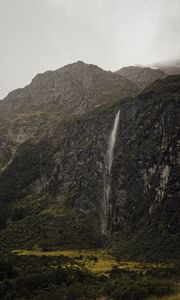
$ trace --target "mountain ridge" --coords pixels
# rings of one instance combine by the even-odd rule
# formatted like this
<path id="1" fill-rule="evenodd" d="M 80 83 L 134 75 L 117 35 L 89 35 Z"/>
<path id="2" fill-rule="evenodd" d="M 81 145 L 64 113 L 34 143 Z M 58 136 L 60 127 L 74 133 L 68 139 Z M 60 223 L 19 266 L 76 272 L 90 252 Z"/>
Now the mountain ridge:
<path id="1" fill-rule="evenodd" d="M 109 137 L 117 110 L 121 108 L 121 114 L 112 170 L 111 186 L 112 190 L 110 199 L 112 207 L 108 225 L 110 234 L 110 244 L 120 247 L 124 244 L 124 248 L 118 253 L 125 253 L 130 256 L 143 257 L 162 256 L 163 258 L 178 257 L 178 190 L 177 186 L 178 178 L 178 115 L 180 84 L 180 76 L 169 76 L 168 78 L 157 81 L 135 98 L 128 98 L 108 103 L 86 113 L 61 123 L 57 114 L 52 121 L 52 115 L 37 115 L 37 123 L 32 119 L 29 124 L 34 124 L 35 128 L 47 120 L 47 131 L 32 139 L 24 140 L 16 145 L 17 149 L 1 175 L 0 186 L 0 199 L 4 206 L 7 202 L 11 207 L 8 213 L 9 223 L 5 225 L 1 232 L 1 247 L 32 248 L 39 241 L 40 248 L 44 243 L 48 247 L 96 247 L 101 244 L 99 228 L 100 222 L 99 214 L 101 201 L 103 194 L 105 156 Z M 160 250 L 165 240 L 168 244 L 166 251 Z M 21 128 L 22 119 L 16 127 Z M 158 236 L 155 232 L 158 225 Z M 141 238 L 141 247 L 138 246 Z M 141 226 L 146 229 L 141 231 Z M 151 238 L 151 248 L 149 244 Z"/>
<path id="2" fill-rule="evenodd" d="M 102 105 L 110 100 L 107 99 L 108 91 L 109 90 L 113 102 L 113 97 L 123 98 L 136 95 L 139 91 L 138 87 L 127 79 L 112 72 L 108 71 L 105 71 L 97 66 L 91 64 L 89 65 L 79 61 L 63 67 L 54 71 L 49 71 L 42 73 L 36 75 L 31 82 L 31 83 L 24 88 L 15 90 L 15 91 L 9 93 L 3 100 L 0 106 L 0 110 L 2 111 L 2 115 L 17 112 L 49 111 L 49 112 L 57 110 L 62 111 L 63 114 L 73 113 L 80 114 L 91 109 L 96 105 Z"/>
<path id="3" fill-rule="evenodd" d="M 132 66 L 126 67 L 125 67 L 115 72 L 127 78 L 137 84 L 141 90 L 142 90 L 151 84 L 156 80 L 158 79 L 162 79 L 168 76 L 165 72 L 159 69 L 155 69 L 147 67 Z"/>

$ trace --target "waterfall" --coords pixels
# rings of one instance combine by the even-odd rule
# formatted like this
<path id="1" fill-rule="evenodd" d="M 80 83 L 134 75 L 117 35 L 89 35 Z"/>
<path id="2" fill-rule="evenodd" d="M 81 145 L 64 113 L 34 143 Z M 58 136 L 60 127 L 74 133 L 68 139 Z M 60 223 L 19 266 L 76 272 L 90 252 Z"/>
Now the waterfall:
<path id="1" fill-rule="evenodd" d="M 101 229 L 102 239 L 104 239 L 107 235 L 107 231 L 109 212 L 110 205 L 109 201 L 111 189 L 111 172 L 114 156 L 114 149 L 116 141 L 118 126 L 119 124 L 120 110 L 118 110 L 117 114 L 116 114 L 112 130 L 108 140 L 108 146 L 105 159 L 105 171 L 104 188 L 104 192 L 101 210 Z"/>
<path id="2" fill-rule="evenodd" d="M 107 152 L 107 158 L 108 156 L 107 160 L 108 168 L 109 175 L 111 174 L 111 170 L 113 161 L 114 153 L 114 148 L 116 140 L 117 132 L 119 123 L 119 119 L 120 111 L 119 109 L 116 115 L 112 131 L 110 135 L 109 140 Z"/>

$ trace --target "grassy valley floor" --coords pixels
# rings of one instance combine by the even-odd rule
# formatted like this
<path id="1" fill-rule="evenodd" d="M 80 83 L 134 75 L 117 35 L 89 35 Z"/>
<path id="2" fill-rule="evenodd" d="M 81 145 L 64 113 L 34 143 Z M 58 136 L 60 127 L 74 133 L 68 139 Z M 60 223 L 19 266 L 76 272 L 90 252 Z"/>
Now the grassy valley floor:
<path id="1" fill-rule="evenodd" d="M 180 300 L 179 271 L 179 267 L 174 263 L 161 263 L 155 262 L 149 263 L 117 260 L 108 250 L 104 249 L 74 250 L 65 250 L 43 251 L 38 248 L 31 250 L 14 250 L 8 253 L 2 253 L 0 260 L 0 299 L 31 299 L 40 300 L 49 299 L 76 300 L 80 299 L 99 300 L 159 300 Z"/>
<path id="2" fill-rule="evenodd" d="M 71 250 L 49 251 L 43 251 L 39 249 L 33 250 L 13 250 L 12 252 L 20 256 L 42 256 L 53 257 L 64 256 L 73 259 L 75 266 L 79 266 L 88 270 L 96 274 L 107 275 L 111 272 L 113 268 L 118 268 L 122 270 L 132 271 L 139 273 L 144 273 L 149 271 L 164 270 L 173 270 L 175 264 L 171 263 L 167 264 L 168 263 L 144 263 L 128 261 L 119 261 L 107 251 L 99 249 L 95 250 L 94 249 L 84 250 Z"/>

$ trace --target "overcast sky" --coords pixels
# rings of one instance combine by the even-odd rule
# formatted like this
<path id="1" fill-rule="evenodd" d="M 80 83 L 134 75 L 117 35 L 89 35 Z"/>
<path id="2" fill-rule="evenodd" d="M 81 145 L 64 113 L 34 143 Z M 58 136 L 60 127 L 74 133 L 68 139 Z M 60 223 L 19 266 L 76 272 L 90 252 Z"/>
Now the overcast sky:
<path id="1" fill-rule="evenodd" d="M 116 70 L 123 66 L 138 64 L 150 64 L 154 62 L 160 62 L 180 57 L 180 0 L 0 0 L 0 98 L 3 98 L 7 93 L 13 89 L 24 86 L 29 83 L 36 74 L 51 69 L 56 69 L 66 64 L 81 60 L 90 63 L 96 64 L 105 69 L 110 70 Z"/>

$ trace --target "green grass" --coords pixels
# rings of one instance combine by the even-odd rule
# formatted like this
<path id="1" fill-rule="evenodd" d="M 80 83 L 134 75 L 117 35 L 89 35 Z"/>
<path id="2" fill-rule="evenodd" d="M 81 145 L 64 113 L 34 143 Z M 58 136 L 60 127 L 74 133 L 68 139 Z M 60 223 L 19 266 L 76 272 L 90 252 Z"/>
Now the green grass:
<path id="1" fill-rule="evenodd" d="M 111 255 L 108 251 L 99 249 L 95 250 L 91 249 L 87 250 L 65 250 L 47 251 L 43 251 L 37 248 L 33 250 L 13 250 L 12 252 L 20 256 L 42 256 L 53 257 L 64 256 L 69 258 L 73 258 L 77 264 L 81 263 L 81 265 L 94 273 L 99 274 L 107 274 L 115 267 L 124 270 L 133 271 L 141 273 L 149 270 L 158 270 L 173 269 L 175 264 L 159 263 L 143 263 L 131 261 L 126 261 L 118 262 L 115 257 Z"/>
<path id="2" fill-rule="evenodd" d="M 42 251 L 37 243 L 32 250 L 22 250 L 18 249 L 10 252 L 5 252 L 0 255 L 0 298 L 5 299 L 21 299 L 38 300 L 51 299 L 76 300 L 74 299 L 99 300 L 148 300 L 177 300 L 179 295 L 178 284 L 178 277 L 175 271 L 175 266 L 171 264 L 157 263 L 141 263 L 134 261 L 119 261 L 110 253 L 106 249 L 66 250 L 58 249 L 51 251 Z"/>

